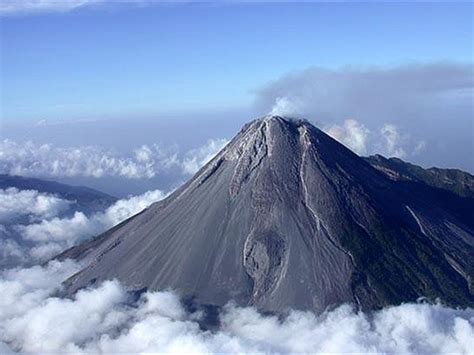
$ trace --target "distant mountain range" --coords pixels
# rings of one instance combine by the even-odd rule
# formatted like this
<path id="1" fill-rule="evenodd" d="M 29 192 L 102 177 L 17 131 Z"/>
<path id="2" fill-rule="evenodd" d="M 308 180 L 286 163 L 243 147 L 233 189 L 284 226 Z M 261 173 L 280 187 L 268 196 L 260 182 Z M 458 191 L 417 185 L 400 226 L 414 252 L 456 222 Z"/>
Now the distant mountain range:
<path id="1" fill-rule="evenodd" d="M 267 311 L 282 312 L 288 309 L 307 309 L 319 312 L 343 303 L 351 303 L 362 309 L 376 309 L 386 305 L 415 301 L 422 296 L 433 301 L 437 298 L 452 306 L 474 306 L 474 200 L 472 196 L 473 176 L 459 171 L 440 169 L 424 169 L 398 160 L 379 157 L 361 158 L 308 122 L 275 116 L 268 116 L 245 125 L 240 132 L 218 155 L 185 184 L 168 197 L 94 239 L 66 251 L 58 257 L 81 260 L 85 267 L 65 283 L 68 293 L 106 279 L 118 278 L 132 290 L 145 289 L 159 290 L 171 288 L 199 303 L 220 306 L 231 300 Z"/>
<path id="2" fill-rule="evenodd" d="M 10 187 L 14 187 L 20 190 L 35 190 L 44 193 L 53 194 L 63 199 L 74 201 L 70 208 L 73 210 L 79 210 L 87 213 L 91 213 L 102 210 L 108 207 L 112 204 L 117 201 L 117 198 L 96 190 L 82 186 L 74 186 L 63 184 L 53 181 L 12 175 L 0 174 L 0 189 L 6 189 Z"/>
<path id="3" fill-rule="evenodd" d="M 397 158 L 386 158 L 380 155 L 376 155 L 365 158 L 370 164 L 385 174 L 390 178 L 397 181 L 415 181 L 452 192 L 460 196 L 474 198 L 474 176 L 458 169 L 441 169 L 436 167 L 425 169 L 419 166 L 409 163 Z"/>
<path id="4" fill-rule="evenodd" d="M 18 198 L 22 198 L 21 193 L 28 189 L 69 201 L 64 203 L 64 207 L 53 211 L 47 218 L 70 218 L 75 215 L 75 212 L 79 211 L 89 216 L 103 211 L 118 200 L 114 197 L 86 187 L 66 185 L 52 181 L 18 176 L 0 175 L 0 189 L 5 191 L 4 197 L 6 204 L 0 206 L 6 216 L 0 222 L 0 269 L 9 268 L 21 265 L 30 265 L 35 261 L 28 257 L 28 251 L 37 246 L 36 242 L 23 237 L 21 231 L 21 227 L 44 222 L 44 216 L 35 216 L 31 210 L 9 212 L 6 208 Z M 43 199 L 44 195 L 32 195 L 36 196 L 29 202 L 39 205 L 43 209 L 52 208 L 48 198 Z M 11 187 L 19 191 L 10 191 Z M 50 211 L 44 210 L 46 214 Z M 56 240 L 51 240 L 52 244 Z"/>

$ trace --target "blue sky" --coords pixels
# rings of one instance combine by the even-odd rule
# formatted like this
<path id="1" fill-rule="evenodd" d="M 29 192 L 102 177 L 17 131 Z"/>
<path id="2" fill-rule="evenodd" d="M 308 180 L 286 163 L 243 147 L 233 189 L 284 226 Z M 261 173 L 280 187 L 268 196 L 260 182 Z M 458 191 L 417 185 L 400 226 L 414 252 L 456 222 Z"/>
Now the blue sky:
<path id="1" fill-rule="evenodd" d="M 289 73 L 314 66 L 326 68 L 381 66 L 443 61 L 471 63 L 473 54 L 472 3 L 291 3 L 173 4 L 156 4 L 127 4 L 84 7 L 69 11 L 15 12 L 4 13 L 1 19 L 1 48 L 2 122 L 9 122 L 127 116 L 168 112 L 241 108 L 252 105 L 256 91 L 269 82 Z"/>

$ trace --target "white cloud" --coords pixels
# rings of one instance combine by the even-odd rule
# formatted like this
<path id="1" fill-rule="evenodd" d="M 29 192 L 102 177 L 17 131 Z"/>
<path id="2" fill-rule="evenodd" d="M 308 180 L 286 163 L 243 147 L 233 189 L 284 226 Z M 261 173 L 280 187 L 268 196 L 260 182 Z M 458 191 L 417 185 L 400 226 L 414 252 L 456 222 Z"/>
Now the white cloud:
<path id="1" fill-rule="evenodd" d="M 0 311 L 0 327 L 5 327 L 4 322 L 8 319 L 24 313 L 33 307 L 44 302 L 51 295 L 61 288 L 61 282 L 80 270 L 80 266 L 76 263 L 68 260 L 64 262 L 52 261 L 46 267 L 38 266 L 39 265 L 24 269 L 20 268 L 2 271 L 0 281 Z M 5 342 L 5 339 L 0 340 Z"/>
<path id="2" fill-rule="evenodd" d="M 126 353 L 137 352 L 205 352 L 209 353 L 242 352 L 288 353 L 293 352 L 358 352 L 399 353 L 468 352 L 474 347 L 474 312 L 471 308 L 465 311 L 450 309 L 440 305 L 410 304 L 387 308 L 372 314 L 357 313 L 345 305 L 319 316 L 309 312 L 291 311 L 285 319 L 261 314 L 252 308 L 228 305 L 220 312 L 220 326 L 213 332 L 201 330 L 199 323 L 203 318 L 202 311 L 190 314 L 172 291 L 144 293 L 138 301 L 134 301 L 118 281 L 106 281 L 96 288 L 79 291 L 72 299 L 57 297 L 57 291 L 61 289 L 61 282 L 80 270 L 80 265 L 69 260 L 63 262 L 53 261 L 42 267 L 20 268 L 3 271 L 0 276 L 0 352 L 6 353 L 11 350 L 22 352 Z M 26 238 L 34 244 L 32 249 L 25 249 L 0 239 L 0 248 L 17 254 L 18 258 L 31 257 L 42 259 L 60 251 L 83 238 L 100 232 L 138 212 L 165 195 L 157 190 L 119 201 L 104 211 L 88 217 L 79 212 L 68 218 L 51 218 L 19 228 Z M 11 194 L 22 200 L 36 201 L 38 194 L 34 191 L 24 195 L 18 190 Z M 44 209 L 39 207 L 30 209 L 41 217 L 44 213 Z M 6 231 L 5 227 L 0 227 L 1 236 Z M 206 154 L 195 154 L 202 157 Z"/>
<path id="3" fill-rule="evenodd" d="M 362 155 L 366 154 L 368 149 L 367 145 L 368 143 L 368 137 L 370 132 L 364 125 L 353 119 L 345 120 L 342 126 L 338 125 L 333 125 L 325 129 L 326 133 L 327 133 L 332 137 L 345 145 L 356 153 Z"/>
<path id="4" fill-rule="evenodd" d="M 299 107 L 301 104 L 299 100 L 295 98 L 290 98 L 287 96 L 282 97 L 277 97 L 273 106 L 270 111 L 269 115 L 275 115 L 285 117 L 293 117 L 297 116 L 299 111 L 300 111 Z"/>
<path id="5" fill-rule="evenodd" d="M 65 12 L 103 2 L 106 0 L 3 0 L 0 4 L 0 15 L 5 15 L 19 13 L 42 12 Z"/>
<path id="6" fill-rule="evenodd" d="M 359 155 L 381 154 L 390 157 L 405 158 L 409 156 L 414 156 L 418 154 L 426 148 L 426 141 L 420 141 L 415 144 L 410 138 L 408 134 L 402 134 L 396 125 L 387 123 L 383 124 L 381 128 L 375 132 L 369 129 L 363 124 L 357 120 L 353 119 L 349 119 L 344 121 L 342 125 L 335 124 L 324 127 L 323 130 L 333 138 L 337 140 Z"/>
<path id="7" fill-rule="evenodd" d="M 27 250 L 22 246 L 18 242 L 11 234 L 10 230 L 4 225 L 0 224 L 0 270 L 6 267 L 10 267 L 24 264 L 27 260 Z"/>
<path id="8" fill-rule="evenodd" d="M 18 216 L 31 216 L 39 218 L 48 218 L 59 214 L 67 210 L 72 201 L 65 200 L 51 194 L 43 193 L 33 190 L 21 190 L 12 187 L 5 189 L 0 189 L 0 222 L 4 222 Z"/>
<path id="9" fill-rule="evenodd" d="M 8 238 L 7 239 L 8 235 L 0 233 L 0 267 L 3 263 L 8 264 L 14 264 L 16 265 L 25 262 L 27 257 L 25 249 L 18 244 L 18 242 L 12 239 Z"/>
<path id="10" fill-rule="evenodd" d="M 184 173 L 191 175 L 195 173 L 203 166 L 208 162 L 229 142 L 227 139 L 209 139 L 206 144 L 201 147 L 189 151 L 185 156 L 183 160 L 180 164 Z"/>
<path id="11" fill-rule="evenodd" d="M 209 160 L 228 142 L 224 139 L 210 139 L 202 146 L 184 153 L 181 158 L 177 152 L 162 148 L 158 144 L 144 145 L 136 149 L 128 156 L 97 146 L 60 147 L 49 144 L 37 144 L 31 141 L 20 143 L 6 139 L 0 142 L 0 171 L 13 175 L 48 177 L 88 177 L 99 178 L 107 176 L 116 176 L 134 179 L 155 177 L 159 172 L 176 168 L 185 174 L 191 174 L 196 171 Z"/>
<path id="12" fill-rule="evenodd" d="M 135 150 L 135 152 L 136 160 L 140 162 L 152 162 L 153 160 L 153 151 L 146 145 L 144 145 L 139 148 Z"/>
<path id="13" fill-rule="evenodd" d="M 152 203 L 164 198 L 166 194 L 159 190 L 149 191 L 143 194 L 116 201 L 115 203 L 103 211 L 88 215 L 81 211 L 76 211 L 71 214 L 63 214 L 69 207 L 70 201 L 64 200 L 51 195 L 32 190 L 19 190 L 15 188 L 10 188 L 5 190 L 0 190 L 0 222 L 5 223 L 0 225 L 0 266 L 11 266 L 45 260 L 76 244 L 82 240 L 95 236 L 148 207 Z"/>
<path id="14" fill-rule="evenodd" d="M 45 219 L 38 223 L 33 223 L 25 225 L 18 225 L 14 227 L 24 239 L 34 243 L 28 252 L 31 258 L 39 260 L 45 260 L 86 238 L 90 238 L 103 232 L 115 225 L 139 212 L 155 202 L 163 198 L 167 195 L 159 190 L 153 190 L 137 196 L 133 196 L 127 199 L 119 200 L 103 212 L 98 212 L 88 217 L 83 212 L 77 211 L 70 217 Z"/>
<path id="15" fill-rule="evenodd" d="M 0 142 L 0 170 L 8 173 L 12 175 L 35 176 L 49 176 L 53 177 L 64 176 L 84 176 L 88 177 L 119 176 L 129 178 L 146 178 L 153 177 L 155 172 L 148 164 L 144 164 L 132 158 L 122 157 L 115 152 L 106 150 L 102 148 L 93 146 L 73 147 L 69 148 L 59 147 L 49 144 L 43 144 L 39 145 L 29 141 L 22 144 L 6 139 Z"/>
<path id="16" fill-rule="evenodd" d="M 386 155 L 393 157 L 403 158 L 407 155 L 404 149 L 400 146 L 402 138 L 396 126 L 392 124 L 384 124 L 382 128 L 380 129 L 380 133 L 383 139 L 384 147 L 382 148 L 382 152 L 385 152 Z"/>
<path id="17" fill-rule="evenodd" d="M 56 217 L 50 220 L 44 220 L 39 223 L 26 225 L 18 225 L 17 228 L 25 239 L 37 242 L 42 242 L 69 241 L 73 243 L 82 236 L 93 235 L 94 231 L 98 229 L 98 225 L 91 223 L 88 217 L 81 212 L 75 212 L 74 216 L 65 218 L 60 218 Z"/>
<path id="18" fill-rule="evenodd" d="M 314 67 L 288 74 L 267 84 L 257 92 L 255 100 L 255 109 L 261 116 L 273 110 L 287 112 L 287 106 L 291 107 L 290 111 L 292 116 L 303 117 L 320 123 L 324 126 L 331 126 L 348 118 L 355 118 L 376 135 L 380 135 L 379 129 L 386 123 L 394 124 L 400 132 L 407 132 L 411 135 L 407 141 L 403 141 L 404 135 L 399 136 L 403 142 L 387 154 L 399 156 L 410 156 L 412 150 L 416 155 L 416 161 L 425 165 L 450 166 L 454 164 L 463 169 L 474 170 L 474 162 L 470 155 L 464 154 L 466 147 L 472 146 L 472 114 L 474 107 L 474 67 L 469 63 L 456 63 L 442 62 L 386 67 L 367 67 L 363 68 L 349 67 L 330 69 Z M 415 149 L 416 144 L 424 140 L 430 149 Z M 369 153 L 385 153 L 376 150 Z M 387 149 L 386 144 L 379 148 Z"/>
<path id="19" fill-rule="evenodd" d="M 102 219 L 109 225 L 114 225 L 141 211 L 146 208 L 153 203 L 158 201 L 162 199 L 168 195 L 160 190 L 153 190 L 145 193 L 141 195 L 129 197 L 128 199 L 123 199 L 118 201 L 108 208 L 103 215 Z"/>
<path id="20" fill-rule="evenodd" d="M 191 3 L 196 0 L 3 0 L 0 3 L 0 15 L 27 14 L 50 12 L 54 13 L 69 12 L 81 8 L 85 8 L 94 6 L 108 7 L 113 6 L 118 4 L 132 6 L 149 6 L 161 3 L 165 4 L 176 3 Z M 260 2 L 263 0 L 242 0 L 246 2 Z M 233 3 L 235 0 L 222 0 L 222 2 Z M 287 0 L 278 0 L 282 2 Z"/>
<path id="21" fill-rule="evenodd" d="M 60 282 L 78 270 L 78 265 L 68 261 L 63 263 L 53 262 L 44 267 L 5 271 L 0 279 L 0 342 L 4 348 L 24 352 L 122 353 L 153 352 L 203 352 L 212 353 L 235 352 L 261 352 L 270 353 L 309 352 L 408 353 L 469 353 L 474 346 L 474 310 L 455 310 L 438 305 L 420 304 L 408 304 L 388 308 L 369 314 L 354 312 L 347 304 L 318 316 L 310 312 L 291 311 L 285 319 L 258 313 L 254 308 L 227 305 L 220 314 L 220 326 L 213 332 L 201 330 L 197 321 L 202 318 L 202 313 L 190 313 L 185 310 L 178 297 L 170 291 L 144 293 L 138 301 L 133 304 L 124 287 L 117 281 L 107 281 L 95 288 L 79 291 L 73 299 L 54 297 L 54 293 L 61 287 Z"/>
<path id="22" fill-rule="evenodd" d="M 417 143 L 414 149 L 413 154 L 414 155 L 420 154 L 422 152 L 426 149 L 426 141 L 422 140 Z"/>
<path id="23" fill-rule="evenodd" d="M 163 149 L 157 144 L 153 144 L 152 146 L 144 145 L 135 151 L 135 156 L 137 160 L 155 167 L 159 167 L 162 169 L 169 169 L 178 168 L 182 174 L 189 175 L 193 175 L 203 166 L 213 158 L 230 140 L 223 138 L 216 138 L 214 139 L 209 139 L 201 146 L 191 149 L 180 156 L 175 150 L 175 152 Z"/>

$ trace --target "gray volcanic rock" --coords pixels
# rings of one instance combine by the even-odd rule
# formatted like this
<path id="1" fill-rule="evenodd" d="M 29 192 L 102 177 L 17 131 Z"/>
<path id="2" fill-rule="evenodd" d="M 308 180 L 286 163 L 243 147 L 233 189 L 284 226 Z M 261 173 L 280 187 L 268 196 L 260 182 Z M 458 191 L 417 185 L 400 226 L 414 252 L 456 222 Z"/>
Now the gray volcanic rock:
<path id="1" fill-rule="evenodd" d="M 416 300 L 420 297 L 440 298 L 449 304 L 463 306 L 474 305 L 473 287 L 474 263 L 474 201 L 418 182 L 408 181 L 394 181 L 349 150 L 306 121 L 268 116 L 245 125 L 239 134 L 210 162 L 182 187 L 166 198 L 93 240 L 68 250 L 58 257 L 83 260 L 85 268 L 65 282 L 69 293 L 98 281 L 117 278 L 130 288 L 159 290 L 172 288 L 202 304 L 222 305 L 231 300 L 243 305 L 253 305 L 263 310 L 281 312 L 289 308 L 308 309 L 319 312 L 342 303 L 351 303 L 364 309 L 373 309 L 386 305 Z"/>

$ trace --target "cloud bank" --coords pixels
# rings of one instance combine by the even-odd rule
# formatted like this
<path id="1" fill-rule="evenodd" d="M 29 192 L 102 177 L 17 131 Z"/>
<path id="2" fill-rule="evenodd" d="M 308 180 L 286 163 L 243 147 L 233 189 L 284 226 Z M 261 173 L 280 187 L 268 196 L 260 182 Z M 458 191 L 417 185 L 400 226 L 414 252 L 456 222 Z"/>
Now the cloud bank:
<path id="1" fill-rule="evenodd" d="M 356 153 L 362 155 L 367 154 L 367 150 L 368 138 L 370 132 L 364 125 L 353 119 L 350 119 L 345 121 L 343 125 L 334 125 L 327 127 L 324 130 L 332 137 L 345 145 Z"/>
<path id="2" fill-rule="evenodd" d="M 103 211 L 95 213 L 89 216 L 82 211 L 70 211 L 69 215 L 63 215 L 64 210 L 68 208 L 70 201 L 64 200 L 52 195 L 30 190 L 20 190 L 13 188 L 5 190 L 0 190 L 0 223 L 0 242 L 2 261 L 11 264 L 19 264 L 34 261 L 44 261 L 81 241 L 99 234 L 148 207 L 151 204 L 164 198 L 167 194 L 159 190 L 149 191 L 141 195 L 130 197 L 126 199 L 119 200 Z"/>
<path id="3" fill-rule="evenodd" d="M 201 352 L 212 353 L 235 352 L 256 352 L 277 353 L 302 352 L 457 353 L 469 353 L 474 345 L 474 311 L 470 309 L 464 311 L 451 309 L 439 305 L 419 304 L 407 304 L 395 307 L 390 307 L 372 314 L 356 313 L 347 304 L 318 316 L 310 312 L 291 311 L 285 318 L 260 314 L 255 309 L 228 304 L 219 314 L 220 325 L 215 331 L 201 330 L 199 322 L 203 317 L 202 311 L 188 312 L 174 292 L 144 292 L 136 302 L 118 281 L 107 281 L 97 287 L 80 291 L 71 299 L 55 297 L 55 292 L 61 287 L 60 282 L 78 270 L 78 265 L 69 261 L 60 263 L 55 261 L 44 267 L 37 266 L 27 269 L 17 269 L 3 272 L 0 281 L 0 340 L 4 349 L 22 352 L 72 352 L 76 353 L 159 352 Z"/>
<path id="4" fill-rule="evenodd" d="M 0 223 L 14 220 L 17 216 L 28 216 L 37 219 L 49 218 L 57 215 L 68 209 L 72 201 L 65 200 L 52 194 L 41 193 L 34 190 L 21 190 L 11 187 L 13 188 L 0 189 Z"/>
<path id="5" fill-rule="evenodd" d="M 224 139 L 210 139 L 202 146 L 191 150 L 180 156 L 179 152 L 163 149 L 159 144 L 143 145 L 127 155 L 120 154 L 112 150 L 97 146 L 61 147 L 50 144 L 38 144 L 31 141 L 21 143 L 6 139 L 0 142 L 0 172 L 14 175 L 48 177 L 88 177 L 99 178 L 111 176 L 128 178 L 132 179 L 151 178 L 155 177 L 159 172 L 172 169 L 176 169 L 186 175 L 192 174 L 201 166 L 211 159 L 228 141 Z"/>
<path id="6" fill-rule="evenodd" d="M 206 142 L 206 144 L 196 149 L 190 150 L 185 156 L 180 165 L 184 173 L 191 175 L 195 173 L 203 166 L 208 162 L 229 142 L 227 139 L 211 139 Z"/>
<path id="7" fill-rule="evenodd" d="M 39 223 L 16 227 L 19 232 L 24 239 L 30 241 L 35 242 L 35 246 L 29 250 L 29 255 L 35 259 L 44 260 L 76 244 L 80 241 L 97 235 L 128 218 L 143 210 L 151 204 L 164 198 L 166 194 L 159 190 L 154 190 L 143 194 L 118 201 L 103 212 L 100 212 L 88 217 L 82 212 L 78 211 L 70 218 L 55 218 L 48 220 L 44 220 Z"/>
<path id="8" fill-rule="evenodd" d="M 454 165 L 474 172 L 474 162 L 465 152 L 474 149 L 472 118 L 474 111 L 474 67 L 470 64 L 436 63 L 434 64 L 417 64 L 386 68 L 371 67 L 363 69 L 346 68 L 335 70 L 320 68 L 314 68 L 292 73 L 270 83 L 257 92 L 255 105 L 258 112 L 279 114 L 289 116 L 302 116 L 317 123 L 322 127 L 328 128 L 335 126 L 331 131 L 344 142 L 364 154 L 383 153 L 405 157 L 416 156 L 416 160 L 426 164 L 448 166 Z M 356 136 L 362 133 L 370 137 L 365 146 Z M 356 126 L 364 127 L 370 131 L 371 135 L 361 132 L 355 132 Z"/>
<path id="9" fill-rule="evenodd" d="M 376 153 L 390 157 L 405 158 L 409 156 L 415 156 L 423 152 L 426 147 L 426 143 L 422 141 L 417 142 L 416 145 L 406 143 L 409 139 L 408 135 L 400 133 L 398 127 L 392 124 L 385 124 L 377 130 L 373 131 L 369 129 L 362 123 L 353 119 L 349 119 L 344 121 L 342 125 L 335 124 L 321 127 L 323 130 L 332 137 L 340 142 L 359 155 L 364 155 Z M 410 149 L 410 154 L 406 153 L 406 149 Z"/>

